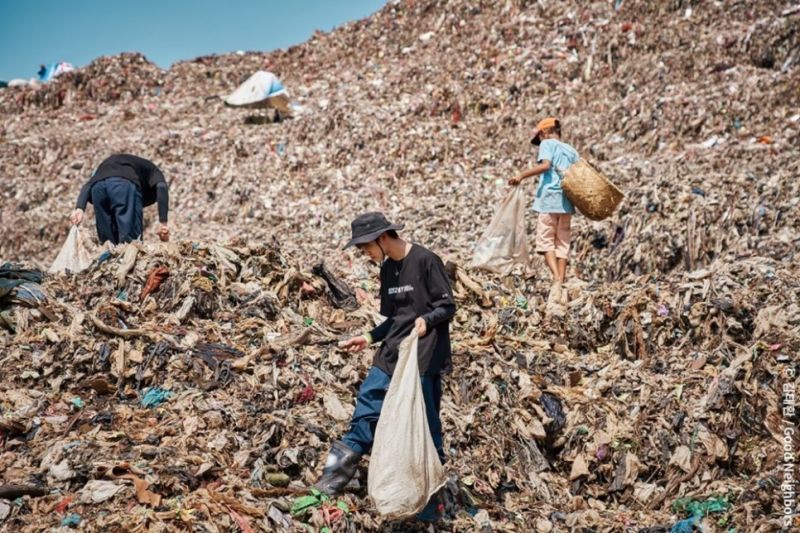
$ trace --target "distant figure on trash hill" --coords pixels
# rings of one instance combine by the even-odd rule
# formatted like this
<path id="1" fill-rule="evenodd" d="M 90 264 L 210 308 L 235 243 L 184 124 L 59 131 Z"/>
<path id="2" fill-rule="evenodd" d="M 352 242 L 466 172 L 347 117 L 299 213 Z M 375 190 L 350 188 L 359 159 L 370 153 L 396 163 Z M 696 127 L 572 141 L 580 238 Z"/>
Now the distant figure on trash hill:
<path id="1" fill-rule="evenodd" d="M 536 165 L 508 180 L 509 185 L 516 186 L 529 177 L 541 175 L 532 209 L 538 213 L 536 228 L 536 251 L 544 256 L 545 261 L 553 276 L 553 282 L 547 301 L 548 313 L 561 312 L 568 302 L 568 292 L 562 286 L 566 279 L 566 274 L 571 236 L 570 228 L 572 215 L 576 210 L 561 188 L 564 171 L 580 159 L 577 151 L 570 145 L 561 141 L 561 125 L 558 119 L 549 117 L 540 121 L 533 132 L 531 143 L 539 148 Z"/>
<path id="2" fill-rule="evenodd" d="M 157 202 L 160 225 L 157 231 L 159 238 L 163 241 L 169 241 L 168 218 L 169 199 L 168 186 L 160 169 L 149 160 L 129 154 L 116 154 L 104 160 L 97 168 L 87 183 L 83 186 L 78 197 L 76 207 L 70 217 L 71 222 L 77 225 L 82 222 L 87 203 L 91 202 L 94 207 L 97 231 L 100 243 L 110 242 L 115 245 L 141 239 L 143 232 L 143 208 Z"/>
<path id="3" fill-rule="evenodd" d="M 380 311 L 387 319 L 370 331 L 344 341 L 338 346 L 352 352 L 359 352 L 374 343 L 380 343 L 373 359 L 373 366 L 361 385 L 349 431 L 333 444 L 322 475 L 316 484 L 317 489 L 330 495 L 338 495 L 353 477 L 362 455 L 370 453 L 375 436 L 375 431 L 398 359 L 400 343 L 415 329 L 419 335 L 418 361 L 428 426 L 439 457 L 444 462 L 440 408 L 442 392 L 441 375 L 451 368 L 451 350 L 449 324 L 455 313 L 456 307 L 447 274 L 439 256 L 424 247 L 401 239 L 396 232 L 404 227 L 390 223 L 381 212 L 363 214 L 352 222 L 352 238 L 346 247 L 354 246 L 380 266 Z M 435 494 L 417 518 L 426 521 L 436 521 L 439 516 L 439 496 Z"/>

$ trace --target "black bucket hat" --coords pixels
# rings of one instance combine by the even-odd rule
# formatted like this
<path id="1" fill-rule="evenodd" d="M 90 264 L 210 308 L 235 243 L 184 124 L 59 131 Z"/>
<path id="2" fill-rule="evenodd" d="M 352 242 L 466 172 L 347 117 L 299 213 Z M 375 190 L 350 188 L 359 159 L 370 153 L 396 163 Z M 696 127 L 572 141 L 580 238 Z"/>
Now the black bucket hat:
<path id="1" fill-rule="evenodd" d="M 379 236 L 388 231 L 393 230 L 398 231 L 404 228 L 403 224 L 391 224 L 381 212 L 370 212 L 359 216 L 351 223 L 352 235 L 351 239 L 344 248 L 348 248 L 355 245 L 368 243 L 376 240 Z"/>

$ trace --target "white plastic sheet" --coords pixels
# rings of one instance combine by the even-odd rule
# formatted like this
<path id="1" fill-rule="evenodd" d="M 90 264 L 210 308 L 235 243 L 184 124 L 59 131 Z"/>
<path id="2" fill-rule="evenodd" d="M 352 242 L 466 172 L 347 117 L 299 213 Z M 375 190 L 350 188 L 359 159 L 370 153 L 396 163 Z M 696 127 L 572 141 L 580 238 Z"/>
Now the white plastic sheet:
<path id="1" fill-rule="evenodd" d="M 370 458 L 368 478 L 368 492 L 380 514 L 399 518 L 414 515 L 423 509 L 432 495 L 438 491 L 445 483 L 444 471 L 433 442 L 428 425 L 420 379 L 417 353 L 418 337 L 415 331 L 400 344 L 398 362 L 387 393 L 376 429 L 375 438 Z"/>
<path id="2" fill-rule="evenodd" d="M 486 270 L 501 274 L 508 274 L 516 263 L 527 265 L 529 260 L 529 255 L 525 222 L 525 212 L 527 205 L 525 190 L 523 186 L 517 186 L 510 191 L 500 204 L 490 224 L 478 242 L 469 267 Z"/>
<path id="3" fill-rule="evenodd" d="M 235 107 L 272 107 L 286 114 L 291 114 L 292 110 L 290 105 L 288 92 L 280 81 L 273 73 L 265 71 L 257 71 L 224 100 L 227 105 Z"/>
<path id="4" fill-rule="evenodd" d="M 79 226 L 73 225 L 61 250 L 49 270 L 50 273 L 62 273 L 68 271 L 74 273 L 84 270 L 90 266 L 92 262 L 92 258 L 84 243 L 83 238 L 78 227 Z"/>

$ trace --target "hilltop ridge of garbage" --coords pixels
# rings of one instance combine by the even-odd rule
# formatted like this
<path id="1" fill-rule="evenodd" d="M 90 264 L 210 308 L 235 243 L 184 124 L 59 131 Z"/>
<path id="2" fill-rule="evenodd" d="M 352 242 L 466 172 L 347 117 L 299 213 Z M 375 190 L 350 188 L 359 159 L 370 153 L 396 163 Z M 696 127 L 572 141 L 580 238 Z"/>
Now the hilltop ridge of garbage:
<path id="1" fill-rule="evenodd" d="M 321 249 L 312 229 L 326 227 L 326 236 L 342 243 L 348 231 L 347 220 L 362 210 L 378 208 L 409 221 L 413 236 L 466 263 L 475 234 L 487 222 L 507 179 L 531 160 L 528 133 L 539 117 L 552 113 L 563 120 L 565 138 L 624 189 L 627 197 L 617 216 L 598 225 L 577 219 L 575 243 L 616 244 L 589 254 L 588 276 L 607 278 L 700 267 L 731 248 L 790 255 L 797 242 L 798 162 L 800 107 L 797 32 L 791 31 L 798 14 L 783 15 L 783 2 L 760 2 L 753 6 L 706 3 L 683 9 L 679 3 L 622 2 L 617 11 L 610 5 L 563 2 L 545 14 L 537 4 L 461 2 L 391 3 L 374 15 L 285 50 L 203 57 L 178 63 L 163 73 L 135 53 L 100 60 L 44 87 L 0 91 L 4 122 L 0 129 L 1 221 L 14 221 L 0 247 L 2 258 L 48 262 L 67 231 L 66 214 L 88 174 L 109 153 L 122 150 L 148 157 L 163 167 L 172 188 L 174 233 L 180 238 L 291 236 L 292 252 Z M 278 124 L 256 126 L 245 120 L 257 112 L 225 108 L 219 98 L 262 67 L 276 71 L 305 113 Z M 64 104 L 54 109 L 32 107 L 14 111 L 12 102 L 62 93 Z"/>

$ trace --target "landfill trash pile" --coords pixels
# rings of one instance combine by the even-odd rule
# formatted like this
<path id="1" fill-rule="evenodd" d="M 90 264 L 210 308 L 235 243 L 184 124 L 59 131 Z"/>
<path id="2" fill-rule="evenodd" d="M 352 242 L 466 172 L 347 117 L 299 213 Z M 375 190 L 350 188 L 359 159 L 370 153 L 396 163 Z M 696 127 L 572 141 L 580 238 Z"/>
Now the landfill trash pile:
<path id="1" fill-rule="evenodd" d="M 84 105 L 87 101 L 98 102 L 113 102 L 138 97 L 158 86 L 163 72 L 139 53 L 123 53 L 114 57 L 100 57 L 84 68 L 73 70 L 67 70 L 61 73 L 48 84 L 25 87 L 6 93 L 0 108 L 5 113 L 20 113 L 27 109 L 36 110 L 48 109 L 52 110 L 71 105 Z"/>
<path id="2" fill-rule="evenodd" d="M 153 159 L 171 180 L 174 235 L 189 239 L 293 235 L 285 245 L 294 252 L 319 249 L 321 235 L 335 245 L 344 241 L 351 213 L 382 207 L 391 218 L 413 220 L 414 236 L 467 264 L 474 244 L 506 190 L 505 180 L 527 164 L 534 154 L 527 138 L 538 117 L 551 113 L 562 117 L 565 138 L 625 192 L 626 198 L 616 216 L 598 224 L 579 218 L 573 226 L 578 258 L 587 275 L 605 279 L 704 266 L 728 249 L 784 254 L 797 247 L 798 149 L 800 142 L 800 74 L 795 14 L 783 16 L 784 2 L 727 5 L 708 3 L 681 10 L 678 3 L 621 2 L 617 11 L 612 5 L 562 2 L 545 12 L 536 4 L 456 2 L 391 3 L 375 15 L 283 51 L 200 57 L 161 72 L 137 54 L 102 58 L 39 89 L 9 89 L 0 93 L 3 121 L 0 127 L 1 221 L 14 221 L 0 245 L 0 257 L 47 263 L 67 232 L 66 213 L 92 168 L 111 152 L 124 151 Z M 257 126 L 260 111 L 226 108 L 222 98 L 263 67 L 277 74 L 307 113 L 282 123 Z M 48 98 L 62 93 L 70 95 L 58 109 L 14 107 L 18 99 Z M 753 53 L 765 48 L 776 58 L 771 68 L 753 62 Z"/>
<path id="3" fill-rule="evenodd" d="M 309 491 L 330 444 L 345 428 L 371 353 L 355 356 L 338 351 L 335 342 L 375 321 L 378 270 L 342 250 L 353 216 L 376 208 L 407 226 L 409 236 L 448 259 L 459 309 L 453 324 L 454 372 L 445 379 L 443 419 L 448 461 L 445 531 L 692 531 L 772 531 L 781 526 L 782 389 L 800 348 L 800 271 L 797 266 L 800 220 L 800 31 L 792 2 L 706 3 L 628 1 L 538 3 L 533 2 L 394 1 L 374 15 L 282 51 L 200 57 L 161 71 L 138 54 L 104 58 L 41 86 L 0 90 L 0 223 L 4 223 L 0 273 L 0 527 L 12 529 L 59 528 L 170 530 L 288 530 L 306 523 L 316 530 L 379 530 L 387 527 L 368 500 L 364 467 L 358 484 L 337 500 Z M 535 277 L 493 275 L 465 268 L 507 187 L 505 182 L 535 155 L 527 139 L 536 119 L 555 114 L 564 122 L 564 137 L 626 193 L 621 208 L 605 222 L 574 219 L 571 302 L 562 320 L 542 315 L 549 281 L 539 260 Z M 50 266 L 70 230 L 66 218 L 93 167 L 115 150 L 136 153 L 156 161 L 170 182 L 172 244 L 156 244 L 148 227 L 144 244 L 95 253 L 95 263 L 79 275 L 43 277 L 32 269 Z M 276 73 L 306 112 L 278 123 L 259 121 L 261 110 L 227 108 L 221 99 L 259 69 Z M 83 229 L 92 234 L 90 211 Z"/>
<path id="4" fill-rule="evenodd" d="M 356 485 L 335 502 L 308 493 L 331 441 L 346 428 L 360 381 L 369 368 L 372 354 L 351 355 L 336 349 L 336 341 L 348 332 L 364 330 L 375 319 L 375 301 L 362 295 L 374 280 L 372 273 L 350 274 L 348 283 L 322 268 L 303 269 L 274 243 L 228 243 L 125 244 L 100 255 L 88 272 L 47 278 L 37 286 L 44 297 L 2 303 L 14 333 L 0 337 L 4 375 L 0 388 L 2 451 L 0 462 L 4 482 L 33 492 L 7 503 L 6 527 L 54 527 L 73 514 L 100 530 L 124 528 L 223 530 L 231 527 L 287 530 L 301 524 L 377 531 L 382 525 L 366 496 L 366 464 Z M 579 527 L 604 531 L 663 526 L 695 518 L 713 528 L 717 522 L 751 531 L 768 531 L 778 523 L 781 450 L 780 367 L 798 363 L 786 355 L 800 350 L 798 273 L 775 260 L 752 258 L 714 263 L 708 269 L 642 283 L 595 284 L 582 288 L 563 323 L 544 321 L 523 282 L 498 284 L 451 267 L 459 309 L 454 325 L 454 371 L 447 379 L 442 412 L 448 457 L 448 530 L 468 532 L 487 525 L 501 531 L 556 531 Z M 678 501 L 702 502 L 721 497 L 726 507 L 720 515 L 687 516 L 675 510 Z M 362 303 L 356 311 L 339 293 L 352 288 Z"/>

